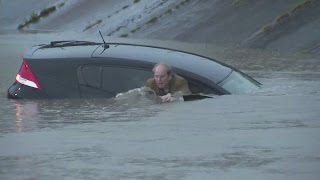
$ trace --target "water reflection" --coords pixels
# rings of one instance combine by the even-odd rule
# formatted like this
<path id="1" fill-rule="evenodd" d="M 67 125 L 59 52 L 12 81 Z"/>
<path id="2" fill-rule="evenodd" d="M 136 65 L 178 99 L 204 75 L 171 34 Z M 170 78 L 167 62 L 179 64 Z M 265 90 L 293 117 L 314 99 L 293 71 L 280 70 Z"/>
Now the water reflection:
<path id="1" fill-rule="evenodd" d="M 142 97 L 138 100 L 137 98 L 131 95 L 129 96 L 113 99 L 90 99 L 82 100 L 84 99 L 64 100 L 36 100 L 32 101 L 28 100 L 23 101 L 19 100 L 14 101 L 15 105 L 15 132 L 24 132 L 38 129 L 57 128 L 63 127 L 68 125 L 72 125 L 85 123 L 108 122 L 118 122 L 139 121 L 146 117 L 153 116 L 166 107 L 161 107 L 156 101 Z"/>
<path id="2" fill-rule="evenodd" d="M 23 101 L 17 101 L 15 102 L 15 106 L 16 114 L 15 112 L 16 118 L 15 124 L 16 126 L 16 131 L 19 132 L 25 131 L 29 129 L 34 129 L 34 127 L 32 127 L 32 123 L 29 122 L 35 121 L 35 119 L 37 116 L 39 111 L 38 106 L 38 104 L 34 102 L 23 103 Z"/>

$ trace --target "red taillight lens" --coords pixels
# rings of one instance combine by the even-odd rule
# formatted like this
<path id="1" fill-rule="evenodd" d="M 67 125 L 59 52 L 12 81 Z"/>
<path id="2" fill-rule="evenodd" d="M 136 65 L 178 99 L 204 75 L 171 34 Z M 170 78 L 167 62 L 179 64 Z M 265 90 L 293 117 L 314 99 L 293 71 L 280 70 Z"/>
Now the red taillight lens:
<path id="1" fill-rule="evenodd" d="M 16 80 L 20 83 L 25 85 L 28 86 L 41 90 L 42 88 L 41 84 L 40 83 L 33 72 L 32 71 L 31 67 L 29 65 L 26 60 L 23 60 L 23 62 L 19 71 L 16 77 Z"/>

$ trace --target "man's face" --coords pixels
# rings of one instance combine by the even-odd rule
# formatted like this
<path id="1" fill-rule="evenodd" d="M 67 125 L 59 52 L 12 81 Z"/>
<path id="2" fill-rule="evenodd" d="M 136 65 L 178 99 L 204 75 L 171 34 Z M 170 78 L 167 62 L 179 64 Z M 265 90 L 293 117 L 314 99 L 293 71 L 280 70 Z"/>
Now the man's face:
<path id="1" fill-rule="evenodd" d="M 171 79 L 171 74 L 170 76 L 167 72 L 167 69 L 163 66 L 159 65 L 159 66 L 155 68 L 154 73 L 154 78 L 156 82 L 158 88 L 167 88 L 169 86 L 169 82 Z"/>

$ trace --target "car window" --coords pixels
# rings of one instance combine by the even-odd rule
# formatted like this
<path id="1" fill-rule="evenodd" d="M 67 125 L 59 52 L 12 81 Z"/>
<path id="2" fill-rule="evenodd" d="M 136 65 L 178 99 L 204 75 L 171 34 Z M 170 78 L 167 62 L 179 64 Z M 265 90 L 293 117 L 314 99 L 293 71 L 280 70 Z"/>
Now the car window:
<path id="1" fill-rule="evenodd" d="M 248 93 L 253 92 L 259 89 L 259 87 L 256 83 L 239 73 L 235 71 L 233 71 L 229 76 L 229 77 L 219 84 L 228 91 L 233 94 Z"/>
<path id="2" fill-rule="evenodd" d="M 148 79 L 153 77 L 153 73 L 151 69 L 146 69 L 134 67 L 110 66 L 91 66 L 84 66 L 78 69 L 78 76 L 82 97 L 114 97 L 117 93 L 126 92 L 129 90 L 141 87 L 143 87 Z M 203 83 L 196 80 L 186 77 L 181 74 L 179 75 L 184 77 L 188 82 L 189 88 L 193 94 L 203 93 L 206 94 L 222 94 L 211 88 Z"/>
<path id="3" fill-rule="evenodd" d="M 103 90 L 101 85 L 102 67 L 98 66 L 94 66 L 90 65 L 91 66 L 83 66 L 78 68 L 77 72 L 79 87 L 80 94 L 82 98 L 109 98 L 114 97 L 114 93 L 106 90 Z"/>
<path id="4" fill-rule="evenodd" d="M 153 74 L 151 70 L 152 69 L 148 70 L 130 67 L 121 67 L 105 66 L 104 68 L 103 66 L 102 79 L 102 89 L 110 91 L 116 93 L 125 92 L 132 89 L 136 88 L 143 87 L 147 79 L 153 77 Z"/>
<path id="5" fill-rule="evenodd" d="M 102 68 L 98 66 L 86 66 L 81 68 L 81 77 L 80 79 L 78 74 L 78 78 L 80 82 L 80 84 L 83 84 L 91 87 L 100 88 L 101 86 L 101 78 Z"/>
<path id="6" fill-rule="evenodd" d="M 196 94 L 200 93 L 209 94 L 221 94 L 219 93 L 211 88 L 210 88 L 202 83 L 192 80 L 186 78 L 188 82 L 189 90 L 190 88 L 191 93 Z"/>

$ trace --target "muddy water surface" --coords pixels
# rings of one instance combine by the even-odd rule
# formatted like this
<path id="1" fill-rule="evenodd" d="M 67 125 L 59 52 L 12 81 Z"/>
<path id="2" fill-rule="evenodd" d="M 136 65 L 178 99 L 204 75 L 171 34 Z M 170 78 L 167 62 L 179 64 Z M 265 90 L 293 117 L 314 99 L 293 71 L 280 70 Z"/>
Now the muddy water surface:
<path id="1" fill-rule="evenodd" d="M 47 42 L 53 39 L 63 38 L 64 35 L 47 34 L 25 35 L 8 34 L 0 36 L 0 179 L 316 179 L 320 179 L 320 111 L 320 73 L 312 68 L 317 68 L 316 57 L 303 57 L 276 55 L 272 53 L 239 50 L 234 53 L 206 45 L 194 46 L 180 45 L 183 47 L 214 55 L 225 62 L 240 68 L 263 83 L 263 88 L 254 94 L 221 96 L 200 101 L 160 104 L 141 98 L 120 102 L 112 99 L 88 100 L 7 100 L 5 91 L 13 81 L 20 66 L 23 49 L 34 44 Z M 295 64 L 284 65 L 284 62 L 291 62 Z"/>

